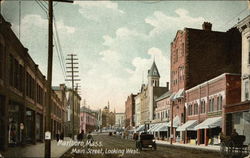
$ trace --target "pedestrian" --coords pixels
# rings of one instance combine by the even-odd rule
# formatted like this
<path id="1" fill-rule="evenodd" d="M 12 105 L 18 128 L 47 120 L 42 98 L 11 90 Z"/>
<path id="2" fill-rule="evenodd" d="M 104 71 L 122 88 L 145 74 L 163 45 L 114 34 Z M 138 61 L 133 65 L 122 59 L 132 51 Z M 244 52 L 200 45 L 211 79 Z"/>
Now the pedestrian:
<path id="1" fill-rule="evenodd" d="M 64 140 L 64 133 L 62 131 L 60 135 L 60 140 Z"/>
<path id="2" fill-rule="evenodd" d="M 92 144 L 93 140 L 93 135 L 92 137 L 91 133 L 90 131 L 87 137 L 87 140 L 91 142 Z"/>
<path id="3" fill-rule="evenodd" d="M 59 141 L 60 137 L 60 131 L 58 130 L 56 134 L 56 138 L 57 142 Z"/>

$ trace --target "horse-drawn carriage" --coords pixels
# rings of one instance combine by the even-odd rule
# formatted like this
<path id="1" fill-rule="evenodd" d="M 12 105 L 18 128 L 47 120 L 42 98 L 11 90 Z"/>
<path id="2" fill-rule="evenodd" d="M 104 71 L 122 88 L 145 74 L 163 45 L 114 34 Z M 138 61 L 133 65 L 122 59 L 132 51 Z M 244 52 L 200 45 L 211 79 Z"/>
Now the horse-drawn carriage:
<path id="1" fill-rule="evenodd" d="M 234 136 L 227 136 L 221 137 L 221 143 L 220 150 L 222 157 L 243 157 L 245 155 L 249 154 L 249 150 L 248 145 L 244 145 L 244 143 L 245 139 L 246 139 L 244 135 L 238 135 Z"/>

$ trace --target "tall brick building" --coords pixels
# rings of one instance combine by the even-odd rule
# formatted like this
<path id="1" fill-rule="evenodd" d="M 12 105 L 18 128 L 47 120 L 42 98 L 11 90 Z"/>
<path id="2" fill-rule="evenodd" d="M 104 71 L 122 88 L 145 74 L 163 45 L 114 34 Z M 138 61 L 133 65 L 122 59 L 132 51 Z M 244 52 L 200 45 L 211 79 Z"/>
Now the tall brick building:
<path id="1" fill-rule="evenodd" d="M 171 92 L 174 94 L 171 96 L 172 104 L 172 114 L 171 118 L 179 117 L 181 123 L 185 123 L 187 121 L 185 119 L 186 111 L 184 107 L 185 99 L 185 90 L 193 87 L 201 83 L 220 75 L 225 72 L 230 73 L 241 73 L 241 39 L 239 31 L 235 28 L 230 29 L 226 32 L 222 32 L 212 31 L 212 23 L 204 22 L 201 29 L 186 28 L 178 31 L 171 45 Z M 173 134 L 176 135 L 175 131 Z"/>
<path id="2" fill-rule="evenodd" d="M 134 118 L 135 112 L 135 96 L 137 95 L 131 94 L 127 97 L 127 99 L 125 103 L 125 128 L 130 127 L 131 127 L 135 126 L 135 122 Z"/>

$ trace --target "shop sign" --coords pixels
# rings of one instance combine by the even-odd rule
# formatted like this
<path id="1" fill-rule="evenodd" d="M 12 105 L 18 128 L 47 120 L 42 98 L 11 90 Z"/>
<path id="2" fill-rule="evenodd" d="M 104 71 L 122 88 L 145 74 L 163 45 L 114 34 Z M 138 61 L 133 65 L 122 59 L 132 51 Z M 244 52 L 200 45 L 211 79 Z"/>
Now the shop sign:
<path id="1" fill-rule="evenodd" d="M 45 134 L 45 140 L 50 140 L 51 138 L 51 132 L 50 131 L 46 131 Z"/>

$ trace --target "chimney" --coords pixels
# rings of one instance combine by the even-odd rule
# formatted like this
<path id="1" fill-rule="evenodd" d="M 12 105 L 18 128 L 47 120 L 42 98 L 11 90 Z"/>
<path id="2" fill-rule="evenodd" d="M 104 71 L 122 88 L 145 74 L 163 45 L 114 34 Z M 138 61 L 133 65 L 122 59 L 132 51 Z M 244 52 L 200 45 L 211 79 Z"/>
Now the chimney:
<path id="1" fill-rule="evenodd" d="M 209 22 L 204 22 L 202 25 L 202 29 L 206 31 L 212 31 L 212 24 Z"/>
<path id="2" fill-rule="evenodd" d="M 166 82 L 167 91 L 169 91 L 169 82 Z"/>

